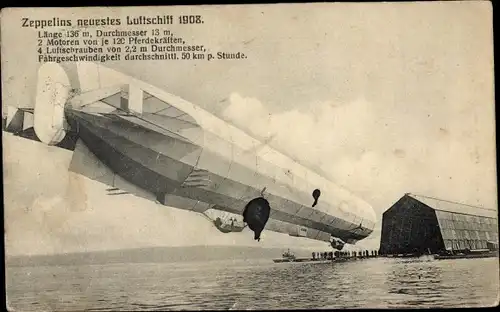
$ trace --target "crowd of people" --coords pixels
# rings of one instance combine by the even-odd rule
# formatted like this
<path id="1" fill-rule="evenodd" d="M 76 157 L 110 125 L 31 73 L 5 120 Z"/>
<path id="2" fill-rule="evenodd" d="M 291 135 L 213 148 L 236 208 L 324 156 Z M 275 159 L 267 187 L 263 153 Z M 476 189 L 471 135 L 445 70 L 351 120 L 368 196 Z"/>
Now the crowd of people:
<path id="1" fill-rule="evenodd" d="M 333 251 L 327 252 L 313 252 L 312 255 L 313 260 L 322 259 L 333 259 L 333 257 L 337 258 L 341 257 L 346 258 L 359 258 L 374 257 L 378 256 L 378 251 L 376 250 L 363 250 L 361 251 L 339 251 L 331 252 Z"/>

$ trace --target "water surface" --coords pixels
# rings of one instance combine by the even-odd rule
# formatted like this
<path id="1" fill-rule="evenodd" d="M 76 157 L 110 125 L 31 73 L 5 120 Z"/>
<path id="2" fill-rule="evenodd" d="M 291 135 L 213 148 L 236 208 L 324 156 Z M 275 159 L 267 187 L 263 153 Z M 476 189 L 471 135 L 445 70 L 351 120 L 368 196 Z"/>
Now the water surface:
<path id="1" fill-rule="evenodd" d="M 444 260 L 379 258 L 332 264 L 309 264 L 299 263 L 275 264 L 270 260 L 193 262 L 185 263 L 118 263 L 101 265 L 7 267 L 6 278 L 9 310 L 26 311 L 124 310 L 241 309 L 344 308 L 371 308 L 491 306 L 498 302 L 499 273 L 498 258 Z"/>

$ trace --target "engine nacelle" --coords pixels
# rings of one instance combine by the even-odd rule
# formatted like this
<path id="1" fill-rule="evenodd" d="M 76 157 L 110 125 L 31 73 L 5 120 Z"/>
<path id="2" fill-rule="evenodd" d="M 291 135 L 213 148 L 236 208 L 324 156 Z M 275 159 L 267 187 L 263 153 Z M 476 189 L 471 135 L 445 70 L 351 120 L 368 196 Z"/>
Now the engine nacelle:
<path id="1" fill-rule="evenodd" d="M 241 232 L 245 227 L 244 223 L 241 216 L 231 213 L 214 209 L 209 209 L 202 213 L 209 218 L 213 223 L 217 229 L 223 233 Z"/>
<path id="2" fill-rule="evenodd" d="M 34 126 L 35 132 L 40 141 L 49 145 L 55 145 L 61 142 L 64 138 L 66 134 L 66 130 L 67 126 L 64 115 L 64 108 L 70 95 L 71 85 L 68 77 L 64 69 L 59 65 L 55 63 L 45 63 L 40 68 L 38 72 L 38 77 L 37 90 L 34 111 Z"/>
<path id="3" fill-rule="evenodd" d="M 346 243 L 337 238 L 333 237 L 330 238 L 330 243 L 331 247 L 340 251 L 341 250 L 342 250 L 345 244 Z"/>

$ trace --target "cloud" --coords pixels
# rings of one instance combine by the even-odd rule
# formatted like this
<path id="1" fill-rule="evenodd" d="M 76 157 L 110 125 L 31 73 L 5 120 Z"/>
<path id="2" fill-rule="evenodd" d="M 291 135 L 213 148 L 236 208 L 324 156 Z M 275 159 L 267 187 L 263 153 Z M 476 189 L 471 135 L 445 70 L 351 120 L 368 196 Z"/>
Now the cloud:
<path id="1" fill-rule="evenodd" d="M 380 122 L 370 103 L 363 99 L 358 100 L 342 105 L 330 102 L 318 102 L 302 105 L 298 108 L 283 112 L 271 112 L 257 99 L 244 97 L 234 92 L 230 97 L 230 104 L 223 112 L 223 117 L 258 138 L 265 138 L 273 135 L 273 140 L 269 144 L 275 148 L 326 174 L 331 178 L 336 171 L 347 172 L 354 169 L 350 164 L 357 163 L 372 163 L 372 159 L 377 156 L 383 141 L 384 134 L 373 130 L 379 127 Z"/>
<path id="2" fill-rule="evenodd" d="M 317 165 L 321 169 L 332 163 L 331 156 L 335 159 L 348 153 L 352 156 L 360 156 L 364 151 L 364 126 L 370 117 L 368 112 L 361 107 L 366 105 L 362 99 L 347 105 L 336 105 L 330 102 L 320 102 L 304 105 L 299 108 L 277 113 L 269 111 L 258 99 L 243 97 L 236 92 L 230 95 L 230 104 L 223 112 L 223 117 L 259 138 L 267 138 L 273 134 L 274 138 L 271 145 L 306 162 Z"/>

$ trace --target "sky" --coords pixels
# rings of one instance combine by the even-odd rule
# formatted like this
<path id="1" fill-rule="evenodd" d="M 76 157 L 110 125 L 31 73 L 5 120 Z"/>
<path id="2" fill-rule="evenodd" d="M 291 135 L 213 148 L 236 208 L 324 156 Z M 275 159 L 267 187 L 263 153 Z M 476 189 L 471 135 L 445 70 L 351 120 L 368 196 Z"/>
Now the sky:
<path id="1" fill-rule="evenodd" d="M 380 218 L 372 236 L 358 243 L 358 248 L 379 248 L 381 214 L 408 192 L 497 209 L 493 72 L 492 21 L 491 5 L 486 2 L 428 3 L 357 4 L 277 5 L 239 7 L 167 8 L 165 15 L 188 11 L 203 14 L 205 24 L 184 27 L 171 26 L 172 31 L 189 42 L 206 45 L 210 51 L 244 52 L 248 56 L 246 60 L 230 61 L 155 62 L 133 61 L 110 63 L 105 65 L 166 90 L 200 106 L 258 138 L 272 137 L 270 146 L 300 161 L 367 201 Z M 8 254 L 44 253 L 152 246 L 219 244 L 257 245 L 247 233 L 222 235 L 203 218 L 177 209 L 168 209 L 136 198 L 103 196 L 104 186 L 66 172 L 72 154 L 33 142 L 17 142 L 4 136 L 4 173 Z M 27 106 L 33 102 L 37 67 L 34 45 L 36 33 L 31 29 L 2 29 L 3 102 L 8 105 Z M 258 247 L 297 246 L 324 250 L 326 244 L 268 232 Z M 2 16 L 2 23 L 18 24 L 19 16 L 48 17 L 48 11 L 30 12 L 24 11 Z M 118 14 L 157 14 L 157 9 L 136 8 L 114 12 Z M 78 16 L 103 16 L 100 8 L 88 8 Z M 41 158 L 45 166 L 38 166 Z"/>

